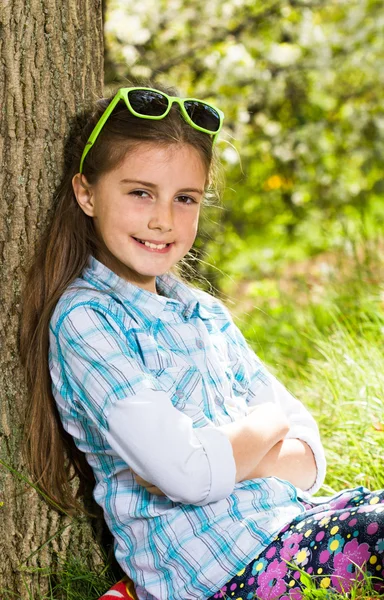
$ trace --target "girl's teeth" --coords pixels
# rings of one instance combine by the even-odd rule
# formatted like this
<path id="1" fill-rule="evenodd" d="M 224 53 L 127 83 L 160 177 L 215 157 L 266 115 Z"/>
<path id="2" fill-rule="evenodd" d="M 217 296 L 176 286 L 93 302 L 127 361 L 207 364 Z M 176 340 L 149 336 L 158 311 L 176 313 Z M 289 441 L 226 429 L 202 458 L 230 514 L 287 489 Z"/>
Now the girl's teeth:
<path id="1" fill-rule="evenodd" d="M 138 240 L 142 243 L 148 247 L 156 249 L 162 249 L 166 247 L 166 244 L 155 245 L 155 244 L 146 241 Z"/>

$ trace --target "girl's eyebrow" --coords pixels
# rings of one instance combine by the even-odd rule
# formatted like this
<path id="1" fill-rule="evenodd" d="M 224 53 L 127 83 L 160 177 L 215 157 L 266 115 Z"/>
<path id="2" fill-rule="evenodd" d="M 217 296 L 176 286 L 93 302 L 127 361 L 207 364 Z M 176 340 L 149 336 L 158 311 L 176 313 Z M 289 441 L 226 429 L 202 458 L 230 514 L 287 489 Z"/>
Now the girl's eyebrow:
<path id="1" fill-rule="evenodd" d="M 123 179 L 118 183 L 121 184 L 131 183 L 143 185 L 145 187 L 147 187 L 157 189 L 158 187 L 157 185 L 149 182 L 142 181 L 142 180 Z M 202 189 L 198 188 L 194 188 L 190 187 L 192 188 L 184 188 L 178 191 L 178 193 L 193 192 L 197 193 L 201 195 L 204 193 Z"/>
<path id="2" fill-rule="evenodd" d="M 157 185 L 149 182 L 147 182 L 140 180 L 127 179 L 123 179 L 118 183 L 120 184 L 131 183 L 140 184 L 144 186 L 153 188 L 157 188 Z"/>
<path id="3" fill-rule="evenodd" d="M 201 195 L 203 194 L 203 190 L 202 190 L 198 188 L 185 188 L 178 191 L 178 193 L 194 192 L 197 193 Z"/>

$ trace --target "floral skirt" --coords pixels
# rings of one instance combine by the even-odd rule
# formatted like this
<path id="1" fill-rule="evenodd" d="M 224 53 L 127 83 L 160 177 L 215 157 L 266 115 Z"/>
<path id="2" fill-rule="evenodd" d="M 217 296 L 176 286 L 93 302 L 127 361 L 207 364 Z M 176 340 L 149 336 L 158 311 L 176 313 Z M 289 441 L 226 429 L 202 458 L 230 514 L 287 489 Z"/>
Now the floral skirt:
<path id="1" fill-rule="evenodd" d="M 303 598 L 302 588 L 309 577 L 316 587 L 344 593 L 350 591 L 353 581 L 363 579 L 363 570 L 374 577 L 372 581 L 375 590 L 384 591 L 384 490 L 372 492 L 361 486 L 354 489 L 341 492 L 319 503 L 316 499 L 302 501 L 307 510 L 283 528 L 267 548 L 212 596 L 208 600 L 221 598 L 272 600 L 277 598 L 299 600 Z"/>

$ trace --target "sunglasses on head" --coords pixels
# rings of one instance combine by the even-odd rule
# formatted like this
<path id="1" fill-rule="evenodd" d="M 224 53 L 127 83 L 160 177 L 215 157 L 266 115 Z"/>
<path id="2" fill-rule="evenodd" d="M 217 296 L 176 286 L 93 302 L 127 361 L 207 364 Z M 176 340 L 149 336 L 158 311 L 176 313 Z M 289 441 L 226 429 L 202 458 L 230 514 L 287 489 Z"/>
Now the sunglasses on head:
<path id="1" fill-rule="evenodd" d="M 83 164 L 87 154 L 95 142 L 102 129 L 113 110 L 120 100 L 124 100 L 129 111 L 135 116 L 139 118 L 155 120 L 160 120 L 166 117 L 175 102 L 179 105 L 182 116 L 189 125 L 199 131 L 213 135 L 213 145 L 222 127 L 224 117 L 224 113 L 209 103 L 192 98 L 182 98 L 170 96 L 156 89 L 143 87 L 133 87 L 131 88 L 120 88 L 104 112 L 91 133 L 84 149 L 81 159 L 79 172 L 82 173 Z"/>

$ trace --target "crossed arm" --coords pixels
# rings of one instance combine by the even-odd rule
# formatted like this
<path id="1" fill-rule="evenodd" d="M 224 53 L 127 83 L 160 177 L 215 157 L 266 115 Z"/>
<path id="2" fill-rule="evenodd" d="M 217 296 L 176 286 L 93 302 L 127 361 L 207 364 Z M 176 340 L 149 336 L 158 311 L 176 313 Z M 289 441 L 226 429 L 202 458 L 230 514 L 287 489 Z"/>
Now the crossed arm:
<path id="1" fill-rule="evenodd" d="M 236 467 L 236 483 L 249 479 L 272 476 L 281 478 L 304 490 L 310 489 L 315 482 L 317 469 L 313 452 L 306 442 L 293 438 L 285 439 L 290 427 L 289 422 L 283 411 L 274 403 L 268 402 L 251 408 L 250 414 L 236 421 L 220 427 L 231 443 Z M 135 474 L 136 482 L 155 495 L 165 495 L 159 488 Z"/>

